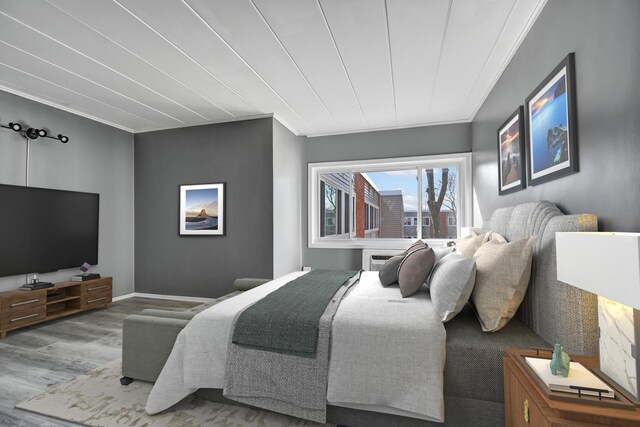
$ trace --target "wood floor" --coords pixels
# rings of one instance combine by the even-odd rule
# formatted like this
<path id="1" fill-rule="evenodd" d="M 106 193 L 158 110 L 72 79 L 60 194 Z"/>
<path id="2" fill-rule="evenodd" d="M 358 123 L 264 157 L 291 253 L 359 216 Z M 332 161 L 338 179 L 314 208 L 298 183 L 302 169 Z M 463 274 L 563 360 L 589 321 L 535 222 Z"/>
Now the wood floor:
<path id="1" fill-rule="evenodd" d="M 200 304 L 196 302 L 173 301 L 144 298 L 131 298 L 115 302 L 107 309 L 98 309 L 9 333 L 5 339 L 0 340 L 0 426 L 38 427 L 61 426 L 73 426 L 77 425 L 15 409 L 14 405 L 41 393 L 49 387 L 74 378 L 121 356 L 122 330 L 122 321 L 127 315 L 135 313 L 147 308 L 156 308 L 170 310 L 184 310 Z"/>

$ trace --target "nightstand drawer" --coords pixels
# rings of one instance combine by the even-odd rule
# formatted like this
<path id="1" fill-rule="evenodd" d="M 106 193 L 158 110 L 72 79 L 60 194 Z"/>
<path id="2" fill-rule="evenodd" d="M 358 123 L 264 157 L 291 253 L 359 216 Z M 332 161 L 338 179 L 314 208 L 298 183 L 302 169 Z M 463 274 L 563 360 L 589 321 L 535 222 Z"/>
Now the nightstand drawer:
<path id="1" fill-rule="evenodd" d="M 46 307 L 42 304 L 41 306 L 5 314 L 0 317 L 0 329 L 7 330 L 31 324 L 36 322 L 44 318 L 46 313 Z"/>
<path id="2" fill-rule="evenodd" d="M 1 301 L 1 308 L 0 312 L 4 315 L 18 311 L 21 311 L 26 309 L 45 305 L 46 301 L 46 290 L 39 290 L 37 291 L 23 291 L 14 293 L 9 296 L 3 297 Z"/>

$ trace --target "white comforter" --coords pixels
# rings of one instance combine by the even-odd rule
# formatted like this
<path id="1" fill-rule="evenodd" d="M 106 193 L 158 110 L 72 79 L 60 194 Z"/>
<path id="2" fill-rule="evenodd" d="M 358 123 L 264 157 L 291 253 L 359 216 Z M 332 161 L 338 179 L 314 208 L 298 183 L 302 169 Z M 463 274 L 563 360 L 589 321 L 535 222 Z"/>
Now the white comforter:
<path id="1" fill-rule="evenodd" d="M 382 287 L 375 272 L 364 272 L 359 283 L 343 300 L 334 318 L 332 327 L 331 356 L 327 397 L 328 404 L 358 409 L 396 414 L 435 421 L 444 421 L 443 376 L 445 357 L 445 330 L 433 309 L 426 290 L 406 299 L 401 298 L 398 287 Z M 199 388 L 223 388 L 228 347 L 233 321 L 237 313 L 261 298 L 304 273 L 294 272 L 222 302 L 198 314 L 179 335 L 172 352 L 149 397 L 146 408 L 148 413 L 153 414 L 168 408 Z"/>

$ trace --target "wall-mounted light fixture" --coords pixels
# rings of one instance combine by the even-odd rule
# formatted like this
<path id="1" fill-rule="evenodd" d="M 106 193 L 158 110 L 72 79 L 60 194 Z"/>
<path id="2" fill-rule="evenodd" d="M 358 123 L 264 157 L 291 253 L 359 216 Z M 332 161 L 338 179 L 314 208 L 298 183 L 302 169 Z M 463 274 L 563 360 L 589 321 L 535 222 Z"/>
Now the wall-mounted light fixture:
<path id="1" fill-rule="evenodd" d="M 54 136 L 49 135 L 45 129 L 40 129 L 29 127 L 25 130 L 21 124 L 16 122 L 12 122 L 7 125 L 0 124 L 1 128 L 9 129 L 22 134 L 26 138 L 34 140 L 40 137 L 44 138 L 48 138 L 61 141 L 62 143 L 66 143 L 69 141 L 69 137 L 61 134 Z"/>
<path id="2" fill-rule="evenodd" d="M 0 124 L 0 128 L 8 129 L 18 133 L 26 139 L 26 153 L 25 160 L 26 158 L 25 177 L 25 185 L 29 187 L 30 152 L 30 142 L 39 138 L 47 138 L 57 140 L 65 144 L 69 141 L 69 137 L 61 134 L 54 136 L 50 136 L 46 130 L 25 126 L 17 122 L 11 122 L 7 125 Z"/>

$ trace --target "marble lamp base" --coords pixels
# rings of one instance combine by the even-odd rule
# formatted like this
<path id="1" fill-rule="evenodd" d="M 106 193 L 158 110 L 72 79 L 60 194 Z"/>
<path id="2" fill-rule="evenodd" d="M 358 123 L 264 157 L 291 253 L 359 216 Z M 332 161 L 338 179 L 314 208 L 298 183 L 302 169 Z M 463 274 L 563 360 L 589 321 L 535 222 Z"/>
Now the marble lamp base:
<path id="1" fill-rule="evenodd" d="M 598 296 L 598 320 L 600 332 L 599 344 L 600 360 L 600 370 L 611 380 L 626 391 L 636 402 L 640 401 L 638 374 L 640 370 L 640 358 L 637 352 L 637 346 L 640 342 L 640 311 L 608 299 Z"/>

